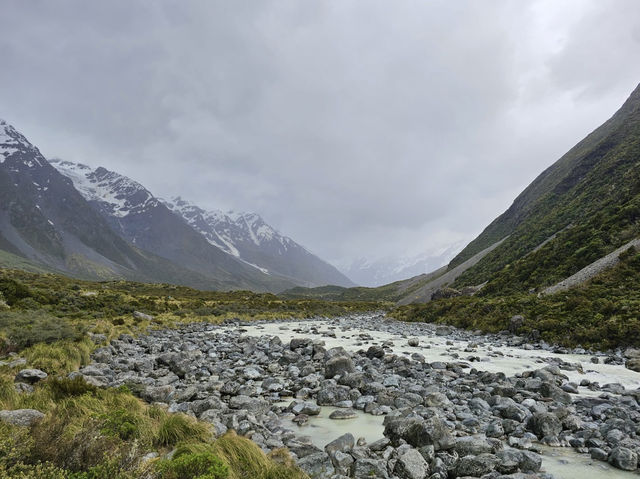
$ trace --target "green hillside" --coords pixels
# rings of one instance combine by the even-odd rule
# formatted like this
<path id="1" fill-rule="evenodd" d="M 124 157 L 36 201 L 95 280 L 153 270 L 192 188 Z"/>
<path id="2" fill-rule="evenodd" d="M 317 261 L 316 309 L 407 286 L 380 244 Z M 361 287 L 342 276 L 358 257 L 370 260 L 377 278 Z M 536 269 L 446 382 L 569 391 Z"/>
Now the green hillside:
<path id="1" fill-rule="evenodd" d="M 481 249 L 510 234 L 501 245 L 456 280 L 454 288 L 488 282 L 483 294 L 497 294 L 543 288 L 563 279 L 604 255 L 640 235 L 640 85 L 615 115 L 573 148 L 557 162 L 539 176 L 514 202 L 510 208 L 493 222 L 450 263 L 450 269 Z M 558 235 L 536 251 L 537 247 L 555 234 Z"/>

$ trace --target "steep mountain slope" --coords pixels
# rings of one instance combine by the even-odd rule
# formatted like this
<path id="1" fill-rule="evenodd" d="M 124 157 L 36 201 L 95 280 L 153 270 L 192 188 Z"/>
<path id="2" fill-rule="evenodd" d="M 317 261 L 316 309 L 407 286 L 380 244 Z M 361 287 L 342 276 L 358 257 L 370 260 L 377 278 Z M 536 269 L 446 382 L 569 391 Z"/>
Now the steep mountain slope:
<path id="1" fill-rule="evenodd" d="M 454 267 L 483 248 L 509 235 L 501 245 L 458 279 L 456 286 L 479 284 L 489 280 L 488 292 L 522 291 L 549 286 L 576 272 L 585 266 L 639 235 L 640 201 L 640 86 L 638 86 L 621 108 L 613 117 L 579 143 L 540 176 L 518 196 L 511 207 L 493 222 L 450 263 L 449 268 Z"/>
<path id="2" fill-rule="evenodd" d="M 240 261 L 207 242 L 205 238 L 188 225 L 183 219 L 171 211 L 140 184 L 124 176 L 101 167 L 93 169 L 85 165 L 59 160 L 51 160 L 51 164 L 72 181 L 75 187 L 89 203 L 109 224 L 119 235 L 136 246 L 207 277 L 214 278 L 232 288 L 252 289 L 262 291 L 280 291 L 295 284 L 287 279 L 267 273 Z"/>
<path id="3" fill-rule="evenodd" d="M 268 224 L 256 213 L 224 213 L 218 210 L 207 211 L 179 197 L 164 202 L 168 207 L 178 214 L 213 245 L 242 260 L 266 271 L 290 278 L 298 284 L 308 286 L 332 285 L 345 286 L 353 286 L 352 282 L 335 268 L 322 260 L 288 237 L 282 235 Z"/>
<path id="4" fill-rule="evenodd" d="M 93 210 L 68 179 L 51 166 L 38 149 L 14 128 L 5 122 L 0 120 L 0 248 L 10 255 L 26 258 L 36 264 L 42 264 L 52 269 L 90 278 L 114 278 L 123 277 L 139 280 L 150 280 L 170 282 L 182 282 L 203 287 L 221 287 L 222 284 L 134 248 L 115 233 L 101 216 Z"/>
<path id="5" fill-rule="evenodd" d="M 509 209 L 495 220 L 457 256 L 448 265 L 448 274 L 458 271 L 448 284 L 456 288 L 486 284 L 480 294 L 497 296 L 511 293 L 538 292 L 564 280 L 623 245 L 640 236 L 640 84 L 620 109 L 611 118 L 580 142 L 532 182 L 515 200 Z M 402 298 L 401 303 L 430 301 L 430 295 L 414 295 Z M 468 261 L 483 252 L 487 253 L 473 264 Z M 434 283 L 421 286 L 425 292 L 432 289 Z"/>
<path id="6" fill-rule="evenodd" d="M 498 245 L 448 285 L 459 291 L 466 286 L 485 284 L 474 296 L 452 295 L 427 302 L 429 298 L 420 298 L 422 302 L 398 307 L 393 313 L 396 318 L 412 321 L 444 322 L 461 327 L 497 331 L 509 328 L 521 335 L 576 346 L 610 348 L 640 344 L 640 85 L 617 113 L 544 172 L 517 198 L 509 209 L 499 217 L 448 266 L 448 274 L 460 267 L 486 245 Z M 515 315 L 521 315 L 515 324 L 509 321 Z"/>

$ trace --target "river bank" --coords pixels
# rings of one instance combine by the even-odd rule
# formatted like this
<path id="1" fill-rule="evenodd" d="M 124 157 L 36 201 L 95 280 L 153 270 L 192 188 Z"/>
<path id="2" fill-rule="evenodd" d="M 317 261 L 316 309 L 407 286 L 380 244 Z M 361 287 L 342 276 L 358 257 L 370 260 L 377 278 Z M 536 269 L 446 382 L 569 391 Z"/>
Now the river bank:
<path id="1" fill-rule="evenodd" d="M 299 465 L 313 477 L 395 477 L 411 479 L 469 477 L 547 477 L 544 466 L 551 463 L 535 451 L 543 452 L 542 446 L 571 448 L 630 475 L 637 467 L 640 374 L 623 368 L 621 355 L 561 349 L 510 335 L 484 335 L 421 323 L 399 323 L 376 313 L 326 320 L 187 325 L 177 330 L 159 330 L 140 337 L 123 336 L 93 353 L 94 363 L 79 372 L 92 383 L 103 386 L 127 385 L 147 401 L 164 405 L 172 412 L 182 412 L 212 423 L 218 435 L 231 428 L 250 438 L 266 451 L 286 447 L 293 453 Z M 566 471 L 577 472 L 581 456 L 564 457 Z M 580 477 L 601 477 L 603 468 L 588 464 Z M 570 479 L 555 468 L 555 477 Z"/>

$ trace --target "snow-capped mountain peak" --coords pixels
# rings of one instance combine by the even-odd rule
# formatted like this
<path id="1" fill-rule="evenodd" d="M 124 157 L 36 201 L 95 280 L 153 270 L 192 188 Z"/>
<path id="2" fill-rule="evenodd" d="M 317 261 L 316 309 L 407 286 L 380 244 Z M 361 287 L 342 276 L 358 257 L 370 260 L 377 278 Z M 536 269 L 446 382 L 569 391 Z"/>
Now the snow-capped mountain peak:
<path id="1" fill-rule="evenodd" d="M 27 167 L 43 166 L 39 150 L 34 146 L 20 133 L 11 125 L 0 118 L 0 165 L 10 158 L 14 158 L 26 157 L 23 161 Z"/>
<path id="2" fill-rule="evenodd" d="M 310 286 L 327 284 L 352 285 L 349 279 L 342 275 L 332 266 L 322 261 L 290 238 L 283 235 L 270 225 L 257 213 L 214 210 L 206 210 L 180 197 L 175 197 L 168 200 L 162 200 L 169 209 L 180 216 L 193 228 L 200 233 L 211 243 L 244 262 L 260 269 L 264 272 L 273 273 L 290 278 L 304 278 L 305 284 Z"/>
<path id="3" fill-rule="evenodd" d="M 113 216 L 121 218 L 132 213 L 139 213 L 158 204 L 158 200 L 141 184 L 129 178 L 101 167 L 94 169 L 86 165 L 58 159 L 50 159 L 50 163 L 64 175 L 71 179 L 76 189 L 84 196 L 87 201 L 96 202 Z"/>

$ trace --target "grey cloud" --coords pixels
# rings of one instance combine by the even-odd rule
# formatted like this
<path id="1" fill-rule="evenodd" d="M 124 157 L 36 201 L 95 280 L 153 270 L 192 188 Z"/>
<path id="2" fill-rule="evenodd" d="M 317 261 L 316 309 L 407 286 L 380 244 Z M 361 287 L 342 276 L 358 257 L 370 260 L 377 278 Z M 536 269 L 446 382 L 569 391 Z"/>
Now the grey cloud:
<path id="1" fill-rule="evenodd" d="M 26 2 L 9 0 L 3 3 L 4 23 L 0 32 L 0 115 L 23 130 L 48 154 L 115 169 L 144 183 L 159 196 L 182 194 L 208 207 L 257 211 L 278 228 L 327 259 L 343 262 L 362 256 L 376 257 L 433 250 L 472 237 L 507 206 L 522 188 L 577 141 L 613 113 L 640 79 L 639 47 L 640 3 L 630 0 L 448 2 L 338 0 L 322 2 L 277 1 L 97 2 Z"/>

